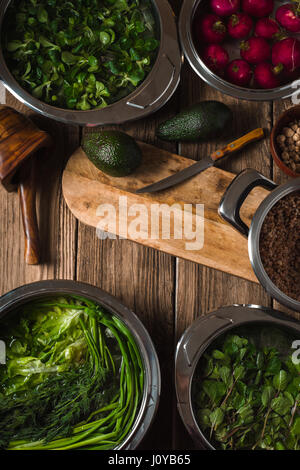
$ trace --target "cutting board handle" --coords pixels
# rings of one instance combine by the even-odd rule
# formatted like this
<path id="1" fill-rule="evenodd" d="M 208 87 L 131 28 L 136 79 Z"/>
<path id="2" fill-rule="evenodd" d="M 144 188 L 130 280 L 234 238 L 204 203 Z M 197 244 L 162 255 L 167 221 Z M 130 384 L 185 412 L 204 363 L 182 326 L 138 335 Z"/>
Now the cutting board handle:
<path id="1" fill-rule="evenodd" d="M 269 190 L 274 190 L 277 186 L 274 182 L 268 179 L 255 170 L 249 169 L 245 169 L 234 179 L 227 189 L 219 205 L 219 213 L 222 218 L 229 223 L 244 236 L 248 238 L 249 230 L 247 225 L 241 220 L 240 211 L 242 206 L 250 192 L 256 187 L 262 187 Z"/>

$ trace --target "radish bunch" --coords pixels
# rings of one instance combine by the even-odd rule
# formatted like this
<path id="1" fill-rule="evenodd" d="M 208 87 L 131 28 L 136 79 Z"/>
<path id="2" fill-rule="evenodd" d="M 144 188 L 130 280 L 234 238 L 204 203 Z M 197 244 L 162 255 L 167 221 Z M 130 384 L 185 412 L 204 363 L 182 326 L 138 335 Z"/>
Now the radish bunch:
<path id="1" fill-rule="evenodd" d="M 294 0 L 281 5 L 275 9 L 275 0 L 210 0 L 210 12 L 200 14 L 196 16 L 194 28 L 196 37 L 198 41 L 202 58 L 206 65 L 215 73 L 225 78 L 229 82 L 239 86 L 270 89 L 278 87 L 283 84 L 300 78 L 300 41 L 296 34 L 300 32 L 300 0 Z M 226 45 L 238 40 L 240 44 L 240 56 L 231 60 Z"/>

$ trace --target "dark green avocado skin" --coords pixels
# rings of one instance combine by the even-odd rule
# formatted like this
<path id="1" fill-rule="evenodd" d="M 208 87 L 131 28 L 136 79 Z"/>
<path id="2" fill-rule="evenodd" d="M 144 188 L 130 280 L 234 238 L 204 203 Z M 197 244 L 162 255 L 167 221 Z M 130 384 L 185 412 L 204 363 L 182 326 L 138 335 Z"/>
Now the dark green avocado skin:
<path id="1" fill-rule="evenodd" d="M 109 175 L 115 177 L 121 177 L 130 175 L 140 164 L 142 159 L 142 153 L 140 148 L 132 137 L 122 132 L 113 130 L 109 130 L 105 131 L 100 131 L 87 134 L 83 137 L 81 145 L 90 161 L 100 170 Z"/>
<path id="2" fill-rule="evenodd" d="M 216 101 L 203 101 L 192 106 L 181 112 L 172 118 L 161 124 L 157 129 L 156 134 L 158 138 L 169 141 L 188 141 L 207 140 L 213 138 L 217 138 L 223 134 L 230 126 L 233 116 L 231 109 L 223 103 Z"/>

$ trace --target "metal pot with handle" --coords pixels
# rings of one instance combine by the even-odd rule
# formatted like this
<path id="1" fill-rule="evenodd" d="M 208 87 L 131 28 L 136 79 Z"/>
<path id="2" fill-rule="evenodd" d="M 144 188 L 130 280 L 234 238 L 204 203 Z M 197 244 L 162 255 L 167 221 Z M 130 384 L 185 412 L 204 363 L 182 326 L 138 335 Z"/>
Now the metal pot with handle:
<path id="1" fill-rule="evenodd" d="M 194 21 L 197 15 L 202 16 L 209 11 L 209 0 L 183 0 L 178 26 L 181 45 L 185 56 L 188 62 L 198 76 L 208 84 L 220 92 L 237 98 L 252 101 L 265 101 L 283 99 L 290 97 L 297 92 L 298 83 L 296 78 L 290 82 L 279 86 L 275 88 L 265 89 L 242 87 L 231 83 L 210 69 L 203 60 L 199 51 L 194 37 L 193 26 Z M 239 49 L 240 45 L 239 41 L 230 41 L 228 49 L 230 60 L 237 58 L 240 54 Z M 275 9 L 283 3 L 279 0 L 275 0 Z"/>
<path id="2" fill-rule="evenodd" d="M 85 126 L 92 126 L 112 124 L 119 124 L 146 117 L 161 108 L 173 95 L 179 83 L 182 58 L 178 41 L 175 17 L 167 0 L 151 0 L 152 8 L 160 38 L 160 46 L 156 60 L 150 72 L 142 83 L 130 94 L 104 108 L 85 111 L 59 108 L 37 99 L 24 89 L 15 79 L 6 64 L 3 54 L 2 44 L 0 48 L 0 79 L 8 90 L 19 100 L 31 108 L 47 117 L 60 121 Z M 0 37 L 4 21 L 4 17 L 11 0 L 3 0 L 0 4 Z"/>
<path id="3" fill-rule="evenodd" d="M 271 327 L 275 327 L 283 331 L 289 332 L 293 338 L 298 339 L 300 334 L 300 327 L 299 323 L 280 312 L 269 308 L 255 305 L 234 305 L 223 307 L 209 314 L 195 320 L 192 324 L 184 333 L 177 344 L 175 362 L 175 380 L 178 410 L 185 426 L 198 449 L 216 450 L 215 446 L 204 433 L 200 427 L 195 414 L 192 397 L 192 388 L 197 366 L 206 351 L 227 333 L 237 331 L 236 329 L 242 327 L 251 330 L 254 326 L 258 333 L 264 326 Z"/>
<path id="4" fill-rule="evenodd" d="M 264 268 L 261 257 L 260 250 L 260 233 L 267 214 L 282 198 L 296 191 L 300 191 L 300 178 L 293 179 L 282 185 L 278 186 L 272 181 L 268 179 L 255 170 L 251 169 L 246 169 L 235 178 L 227 189 L 220 203 L 219 210 L 220 216 L 229 223 L 244 236 L 248 238 L 248 247 L 249 257 L 254 271 L 261 284 L 269 294 L 279 302 L 287 307 L 300 312 L 300 302 L 290 297 L 283 292 L 271 281 Z M 241 220 L 240 214 L 240 210 L 248 195 L 256 187 L 262 187 L 271 191 L 271 192 L 263 201 L 255 213 L 250 228 Z"/>
<path id="5" fill-rule="evenodd" d="M 13 314 L 29 302 L 35 301 L 39 299 L 65 295 L 79 296 L 92 301 L 104 307 L 107 312 L 119 318 L 131 332 L 135 340 L 137 347 L 140 352 L 144 370 L 144 391 L 139 410 L 128 434 L 120 444 L 114 449 L 119 450 L 132 450 L 136 449 L 148 431 L 153 421 L 157 411 L 160 397 L 161 385 L 161 378 L 159 362 L 156 351 L 148 332 L 136 315 L 130 310 L 118 301 L 115 297 L 104 291 L 94 286 L 76 281 L 68 280 L 46 280 L 25 285 L 11 291 L 0 297 L 0 319 Z"/>

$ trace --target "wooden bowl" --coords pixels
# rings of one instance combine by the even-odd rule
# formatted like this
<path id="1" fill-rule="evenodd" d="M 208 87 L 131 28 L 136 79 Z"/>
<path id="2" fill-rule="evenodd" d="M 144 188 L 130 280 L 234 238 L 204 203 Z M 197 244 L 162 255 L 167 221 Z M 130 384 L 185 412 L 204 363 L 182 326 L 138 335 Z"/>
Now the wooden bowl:
<path id="1" fill-rule="evenodd" d="M 270 138 L 271 152 L 273 159 L 279 168 L 286 174 L 291 177 L 299 177 L 300 173 L 295 173 L 292 169 L 288 167 L 280 157 L 281 151 L 276 140 L 278 135 L 280 135 L 282 129 L 295 119 L 300 120 L 300 105 L 296 105 L 286 110 L 279 118 L 273 128 L 271 134 Z"/>

